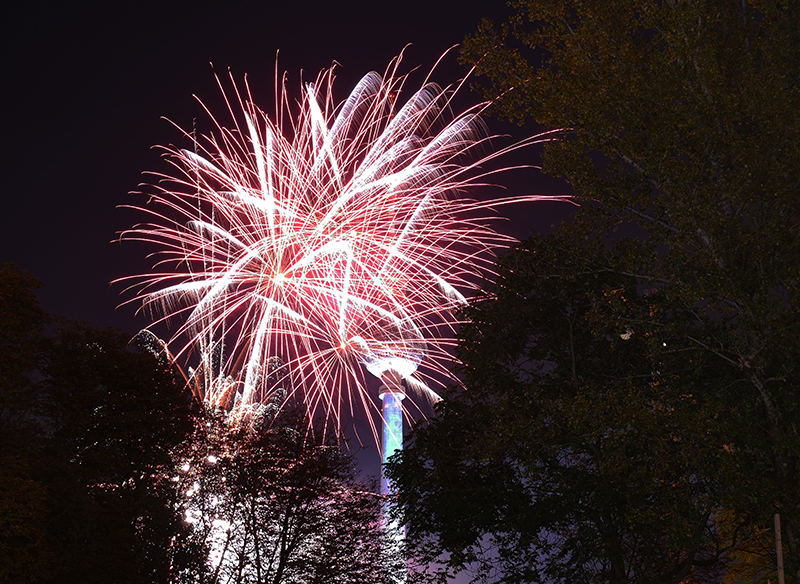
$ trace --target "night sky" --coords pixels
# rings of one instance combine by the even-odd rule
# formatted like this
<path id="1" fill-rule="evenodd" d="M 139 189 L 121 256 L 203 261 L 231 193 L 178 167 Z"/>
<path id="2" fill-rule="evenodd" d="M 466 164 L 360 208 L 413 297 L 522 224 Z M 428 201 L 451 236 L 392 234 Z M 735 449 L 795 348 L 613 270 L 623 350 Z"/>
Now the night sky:
<path id="1" fill-rule="evenodd" d="M 141 173 L 168 169 L 154 145 L 188 145 L 166 118 L 189 130 L 195 117 L 200 130 L 209 122 L 192 95 L 197 95 L 212 108 L 220 102 L 213 71 L 225 76 L 229 67 L 239 81 L 247 73 L 257 100 L 266 112 L 271 109 L 276 55 L 279 51 L 279 69 L 289 72 L 289 90 L 298 89 L 301 69 L 305 80 L 312 80 L 320 70 L 338 62 L 336 88 L 341 100 L 366 71 L 380 71 L 407 45 L 404 71 L 417 66 L 426 73 L 444 51 L 475 29 L 483 16 L 503 17 L 505 2 L 454 1 L 281 3 L 268 1 L 256 2 L 25 3 L 3 14 L 3 123 L 2 228 L 0 232 L 0 262 L 14 262 L 43 280 L 40 299 L 47 311 L 133 332 L 148 323 L 134 316 L 134 306 L 119 307 L 123 285 L 108 285 L 115 278 L 147 271 L 146 249 L 133 243 L 111 244 L 119 232 L 143 217 L 116 207 L 144 200 L 131 194 L 146 177 Z M 534 209 L 513 209 L 514 223 L 502 227 L 520 236 L 550 225 L 566 205 L 543 204 Z M 533 171 L 519 172 L 498 179 L 513 195 L 528 192 L 564 192 L 565 188 Z M 453 52 L 433 79 L 441 84 L 452 83 L 465 74 Z M 534 131 L 489 121 L 492 133 L 513 133 L 518 140 Z M 480 99 L 467 91 L 462 97 L 466 106 Z M 521 162 L 535 161 L 535 152 L 529 152 Z"/>
<path id="2" fill-rule="evenodd" d="M 131 195 L 147 177 L 142 172 L 169 170 L 154 145 L 190 145 L 167 119 L 190 131 L 194 117 L 201 132 L 210 124 L 193 95 L 197 95 L 215 112 L 222 106 L 213 71 L 225 76 L 229 67 L 239 82 L 247 74 L 256 100 L 266 112 L 273 108 L 273 83 L 277 51 L 280 70 L 289 72 L 289 90 L 300 88 L 300 71 L 307 82 L 335 61 L 337 65 L 336 98 L 339 102 L 368 70 L 383 70 L 406 45 L 403 72 L 418 66 L 415 89 L 442 53 L 475 29 L 483 16 L 502 18 L 506 10 L 504 2 L 447 1 L 282 3 L 266 1 L 259 2 L 71 3 L 28 3 L 3 14 L 3 122 L 2 229 L 0 233 L 0 263 L 13 262 L 37 276 L 45 284 L 39 296 L 45 309 L 61 316 L 73 316 L 97 326 L 115 326 L 132 334 L 149 323 L 145 316 L 135 316 L 135 305 L 117 306 L 132 297 L 113 279 L 146 272 L 151 266 L 144 245 L 111 242 L 144 216 L 117 206 L 144 203 L 142 195 Z M 539 203 L 505 211 L 512 219 L 499 227 L 521 238 L 533 229 L 544 230 L 570 211 L 565 203 Z M 535 193 L 565 193 L 568 187 L 531 169 L 500 176 L 495 181 L 508 189 L 472 193 L 477 197 Z M 432 79 L 444 85 L 455 82 L 466 73 L 452 52 Z M 513 134 L 502 146 L 536 131 L 487 120 L 493 134 Z M 536 151 L 528 150 L 505 164 L 536 164 Z M 466 90 L 461 97 L 463 108 L 481 100 Z"/>

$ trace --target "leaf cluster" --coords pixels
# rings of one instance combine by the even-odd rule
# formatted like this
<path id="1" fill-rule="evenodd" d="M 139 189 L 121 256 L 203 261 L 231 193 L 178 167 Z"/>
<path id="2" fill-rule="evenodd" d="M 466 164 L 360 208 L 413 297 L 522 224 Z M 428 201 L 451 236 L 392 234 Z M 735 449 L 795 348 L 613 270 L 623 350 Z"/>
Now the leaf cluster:
<path id="1" fill-rule="evenodd" d="M 0 268 L 0 318 L 3 349 L 0 394 L 2 409 L 0 437 L 0 580 L 18 582 L 169 582 L 169 561 L 163 552 L 170 538 L 183 528 L 174 511 L 175 489 L 163 481 L 158 469 L 171 460 L 171 452 L 191 428 L 191 405 L 172 369 L 152 355 L 129 344 L 129 337 L 119 332 L 51 318 L 39 306 L 34 295 L 38 284 L 33 277 L 10 265 Z"/>
<path id="2" fill-rule="evenodd" d="M 715 565 L 740 539 L 735 526 L 750 519 L 746 514 L 728 514 L 724 522 L 729 534 L 722 538 L 719 509 L 751 502 L 751 494 L 771 484 L 750 475 L 758 470 L 769 477 L 770 462 L 752 448 L 739 450 L 739 443 L 764 448 L 764 437 L 747 429 L 747 412 L 730 406 L 742 397 L 725 368 L 709 360 L 699 348 L 673 352 L 669 332 L 655 315 L 664 307 L 658 291 L 643 294 L 636 278 L 624 270 L 629 260 L 651 254 L 648 245 L 626 240 L 608 247 L 579 223 L 547 237 L 534 237 L 504 259 L 497 284 L 467 311 L 471 322 L 462 330 L 460 348 L 467 391 L 448 394 L 431 422 L 415 429 L 412 444 L 389 469 L 399 489 L 399 504 L 412 544 L 433 562 L 445 555 L 450 571 L 474 570 L 475 581 L 532 582 L 568 581 L 603 582 L 666 582 Z M 762 492 L 758 504 L 770 507 L 770 492 Z M 714 394 L 720 383 L 730 383 L 728 393 Z"/>
<path id="3" fill-rule="evenodd" d="M 762 545 L 774 512 L 781 512 L 787 573 L 797 572 L 800 534 L 798 356 L 800 241 L 797 237 L 800 172 L 800 5 L 796 2 L 723 2 L 518 0 L 508 21 L 499 26 L 487 21 L 464 42 L 463 60 L 476 66 L 480 86 L 500 117 L 563 129 L 564 139 L 545 145 L 544 171 L 568 179 L 583 206 L 573 221 L 549 236 L 532 238 L 502 261 L 498 279 L 470 309 L 459 347 L 467 391 L 449 393 L 431 422 L 414 429 L 411 445 L 390 469 L 399 490 L 399 509 L 415 547 L 443 565 L 437 577 L 470 569 L 476 581 L 531 582 L 718 582 L 726 572 L 774 578 L 774 555 L 750 572 L 739 570 Z"/>
<path id="4" fill-rule="evenodd" d="M 265 406 L 266 413 L 256 414 L 259 424 L 233 426 L 211 413 L 197 418 L 193 435 L 178 455 L 178 467 L 174 479 L 182 496 L 180 508 L 192 528 L 188 538 L 175 544 L 177 549 L 187 545 L 202 548 L 209 560 L 199 571 L 181 570 L 181 581 L 302 583 L 363 583 L 392 581 L 387 562 L 401 562 L 383 549 L 382 498 L 374 494 L 374 486 L 357 481 L 352 457 L 336 445 L 307 432 L 307 423 L 301 414 Z"/>

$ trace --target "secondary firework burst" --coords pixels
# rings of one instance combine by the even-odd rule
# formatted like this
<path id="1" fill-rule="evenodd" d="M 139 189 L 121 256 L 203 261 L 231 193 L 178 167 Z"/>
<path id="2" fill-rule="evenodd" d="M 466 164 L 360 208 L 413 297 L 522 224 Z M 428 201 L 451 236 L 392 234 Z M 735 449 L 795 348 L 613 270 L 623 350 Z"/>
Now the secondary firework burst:
<path id="1" fill-rule="evenodd" d="M 426 80 L 418 90 L 408 90 L 408 77 L 398 74 L 399 58 L 383 74 L 367 73 L 342 103 L 333 101 L 334 69 L 323 71 L 313 83 L 302 84 L 300 100 L 293 102 L 284 77 L 277 85 L 275 114 L 269 117 L 254 104 L 246 80 L 243 88 L 232 79 L 227 93 L 220 82 L 231 122 L 225 125 L 207 111 L 215 129 L 206 136 L 185 133 L 189 149 L 165 148 L 175 172 L 160 176 L 148 204 L 138 208 L 151 217 L 122 236 L 157 244 L 159 260 L 153 272 L 137 279 L 135 299 L 163 320 L 178 323 L 168 344 L 176 359 L 194 360 L 191 385 L 207 404 L 230 411 L 231 419 L 244 419 L 280 386 L 338 430 L 344 417 L 356 407 L 375 408 L 364 370 L 393 387 L 403 384 L 431 402 L 438 399 L 434 389 L 450 377 L 451 352 L 458 310 L 482 276 L 492 273 L 493 252 L 515 241 L 489 228 L 493 207 L 510 202 L 509 198 L 483 203 L 463 197 L 464 191 L 486 181 L 481 168 L 504 151 L 492 151 L 479 114 L 484 104 L 454 115 L 450 105 L 458 87 L 441 87 Z M 553 139 L 548 133 L 528 140 L 526 144 Z M 524 196 L 513 202 L 532 201 L 540 196 Z"/>

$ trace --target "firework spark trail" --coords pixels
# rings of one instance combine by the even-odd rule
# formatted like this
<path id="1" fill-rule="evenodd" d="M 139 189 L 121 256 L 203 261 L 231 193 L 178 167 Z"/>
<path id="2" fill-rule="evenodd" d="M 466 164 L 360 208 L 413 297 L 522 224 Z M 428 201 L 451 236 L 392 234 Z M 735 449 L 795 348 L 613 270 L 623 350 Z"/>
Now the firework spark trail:
<path id="1" fill-rule="evenodd" d="M 176 175 L 165 175 L 152 198 L 161 206 L 138 207 L 152 218 L 122 235 L 159 245 L 160 265 L 171 269 L 141 277 L 136 299 L 161 314 L 158 321 L 177 319 L 181 323 L 169 343 L 178 359 L 207 346 L 199 371 L 220 370 L 200 391 L 209 404 L 228 407 L 236 420 L 270 396 L 265 364 L 277 357 L 284 365 L 282 382 L 338 430 L 344 408 L 374 408 L 361 366 L 377 377 L 393 371 L 431 402 L 438 397 L 430 387 L 449 375 L 457 310 L 481 277 L 492 273 L 492 251 L 516 241 L 488 228 L 486 212 L 500 204 L 541 199 L 533 195 L 484 203 L 462 198 L 458 194 L 486 179 L 479 167 L 509 149 L 481 156 L 489 140 L 478 115 L 483 104 L 446 120 L 454 90 L 426 82 L 399 108 L 395 106 L 408 77 L 397 74 L 398 58 L 383 76 L 369 72 L 339 107 L 332 101 L 333 70 L 322 71 L 315 83 L 305 84 L 294 117 L 283 78 L 273 120 L 254 105 L 246 81 L 243 95 L 232 78 L 233 96 L 222 90 L 234 126 L 227 128 L 210 115 L 216 130 L 203 138 L 188 134 L 195 151 L 167 148 Z M 526 140 L 525 145 L 555 139 L 552 132 Z"/>

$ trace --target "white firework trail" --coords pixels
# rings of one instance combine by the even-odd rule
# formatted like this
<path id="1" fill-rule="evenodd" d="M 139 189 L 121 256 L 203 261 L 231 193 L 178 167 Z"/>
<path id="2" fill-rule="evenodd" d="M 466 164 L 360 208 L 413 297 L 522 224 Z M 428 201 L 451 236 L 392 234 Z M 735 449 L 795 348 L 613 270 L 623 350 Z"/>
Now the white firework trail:
<path id="1" fill-rule="evenodd" d="M 154 272 L 137 278 L 135 301 L 154 309 L 159 319 L 180 323 L 167 344 L 177 360 L 199 354 L 202 363 L 192 371 L 194 390 L 209 405 L 228 410 L 232 420 L 242 420 L 280 385 L 338 431 L 344 417 L 359 407 L 369 411 L 377 407 L 368 391 L 364 369 L 377 377 L 404 378 L 407 387 L 431 402 L 439 399 L 434 389 L 452 378 L 450 370 L 458 310 L 483 277 L 493 274 L 493 254 L 517 241 L 492 229 L 493 209 L 500 205 L 534 201 L 545 197 L 532 195 L 481 202 L 463 197 L 464 190 L 485 184 L 483 165 L 512 149 L 557 138 L 558 132 L 548 132 L 496 152 L 490 149 L 490 138 L 478 114 L 486 103 L 453 115 L 450 106 L 458 87 L 443 88 L 427 80 L 400 105 L 409 77 L 398 74 L 399 58 L 383 74 L 367 73 L 340 105 L 333 101 L 334 69 L 321 72 L 314 83 L 303 84 L 300 102 L 291 106 L 284 76 L 272 119 L 254 104 L 246 81 L 242 92 L 231 76 L 232 92 L 223 91 L 232 123 L 225 127 L 206 109 L 216 129 L 205 137 L 186 133 L 194 149 L 166 148 L 175 173 L 161 176 L 148 205 L 136 207 L 151 217 L 121 236 L 157 244 L 159 260 Z M 270 376 L 268 362 L 282 365 Z M 371 421 L 374 440 L 379 441 L 377 428 Z"/>

